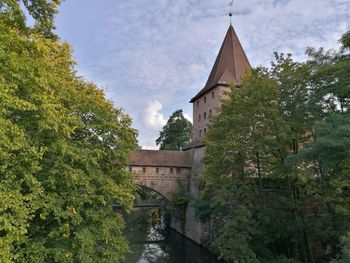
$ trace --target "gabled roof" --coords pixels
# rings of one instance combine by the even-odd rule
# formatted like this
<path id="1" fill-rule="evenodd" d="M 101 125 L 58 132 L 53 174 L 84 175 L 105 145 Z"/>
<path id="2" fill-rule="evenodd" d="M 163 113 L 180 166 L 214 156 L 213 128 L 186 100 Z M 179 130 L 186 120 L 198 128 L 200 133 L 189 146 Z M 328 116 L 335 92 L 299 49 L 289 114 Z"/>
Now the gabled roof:
<path id="1" fill-rule="evenodd" d="M 181 151 L 177 151 L 155 150 L 137 150 L 132 152 L 130 158 L 129 165 L 134 166 L 147 166 L 170 167 L 176 167 L 191 168 L 191 163 L 190 156 L 189 152 Z"/>
<path id="2" fill-rule="evenodd" d="M 192 103 L 201 96 L 209 91 L 219 85 L 229 85 L 229 83 L 235 83 L 236 85 L 240 85 L 242 77 L 243 77 L 247 69 L 251 69 L 250 64 L 232 25 L 229 26 L 229 27 L 222 45 L 206 84 L 204 88 L 194 97 L 189 101 Z"/>

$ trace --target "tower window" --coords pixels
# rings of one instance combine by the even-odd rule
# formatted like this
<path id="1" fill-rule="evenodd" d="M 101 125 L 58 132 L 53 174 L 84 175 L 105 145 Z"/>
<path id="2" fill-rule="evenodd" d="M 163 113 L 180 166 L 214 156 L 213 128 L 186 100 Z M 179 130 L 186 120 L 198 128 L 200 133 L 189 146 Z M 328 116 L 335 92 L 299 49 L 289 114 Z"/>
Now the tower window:
<path id="1" fill-rule="evenodd" d="M 206 95 L 204 98 L 204 103 L 206 103 Z"/>
<path id="2" fill-rule="evenodd" d="M 170 172 L 172 175 L 173 171 L 173 168 L 170 168 Z"/>
<path id="3" fill-rule="evenodd" d="M 197 107 L 199 107 L 199 99 L 197 102 Z"/>
<path id="4" fill-rule="evenodd" d="M 199 137 L 203 136 L 202 135 L 202 130 L 199 130 Z"/>
<path id="5" fill-rule="evenodd" d="M 146 167 L 143 167 L 142 170 L 143 173 L 146 173 Z"/>
<path id="6" fill-rule="evenodd" d="M 208 133 L 207 132 L 207 129 L 205 127 L 204 129 L 204 134 Z"/>
<path id="7" fill-rule="evenodd" d="M 198 121 L 201 121 L 201 115 L 199 113 Z"/>
<path id="8" fill-rule="evenodd" d="M 204 116 L 203 116 L 205 120 L 207 117 L 206 112 L 204 112 Z"/>
<path id="9" fill-rule="evenodd" d="M 212 116 L 212 110 L 210 108 L 209 113 L 209 117 Z"/>
<path id="10" fill-rule="evenodd" d="M 156 171 L 156 173 L 159 174 L 159 168 L 157 166 Z"/>
<path id="11" fill-rule="evenodd" d="M 211 95 L 212 93 L 212 98 L 216 97 L 215 96 L 215 92 L 213 90 L 212 92 Z"/>

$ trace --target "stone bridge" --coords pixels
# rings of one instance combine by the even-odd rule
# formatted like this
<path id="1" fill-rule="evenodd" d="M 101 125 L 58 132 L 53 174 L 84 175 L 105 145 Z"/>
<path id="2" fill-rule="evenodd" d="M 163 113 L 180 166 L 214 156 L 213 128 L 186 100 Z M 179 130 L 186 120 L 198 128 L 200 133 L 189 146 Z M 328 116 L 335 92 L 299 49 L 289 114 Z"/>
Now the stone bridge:
<path id="1" fill-rule="evenodd" d="M 167 151 L 145 150 L 137 150 L 132 153 L 130 158 L 129 171 L 134 174 L 134 184 L 151 189 L 159 194 L 167 200 L 171 202 L 173 198 L 173 194 L 181 190 L 188 190 L 191 171 L 191 166 L 190 153 L 181 151 Z"/>

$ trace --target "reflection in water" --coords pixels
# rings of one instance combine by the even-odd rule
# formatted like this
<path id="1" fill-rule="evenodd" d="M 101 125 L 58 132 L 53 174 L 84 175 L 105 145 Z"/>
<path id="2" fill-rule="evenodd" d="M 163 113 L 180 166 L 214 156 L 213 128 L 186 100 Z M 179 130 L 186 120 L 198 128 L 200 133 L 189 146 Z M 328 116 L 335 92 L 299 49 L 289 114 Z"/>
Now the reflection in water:
<path id="1" fill-rule="evenodd" d="M 139 209 L 130 214 L 127 219 L 126 233 L 125 233 L 130 244 L 130 249 L 131 251 L 126 257 L 125 263 L 200 263 L 215 263 L 219 262 L 210 252 L 194 243 L 176 232 L 166 227 L 167 225 L 167 221 L 164 213 L 161 212 L 161 209 Z"/>

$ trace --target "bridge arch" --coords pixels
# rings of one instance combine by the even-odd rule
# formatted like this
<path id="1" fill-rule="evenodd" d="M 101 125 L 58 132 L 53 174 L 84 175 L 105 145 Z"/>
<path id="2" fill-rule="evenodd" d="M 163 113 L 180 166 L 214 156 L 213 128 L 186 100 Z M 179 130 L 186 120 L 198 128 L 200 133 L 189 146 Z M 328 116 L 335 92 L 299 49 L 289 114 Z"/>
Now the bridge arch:
<path id="1" fill-rule="evenodd" d="M 189 184 L 189 180 L 191 171 L 190 160 L 190 156 L 188 152 L 176 151 L 165 151 L 143 150 L 138 150 L 133 152 L 130 159 L 129 170 L 134 176 L 132 181 L 137 185 L 142 186 L 150 189 L 158 193 L 171 203 L 174 193 L 178 192 L 183 187 L 187 188 Z"/>
<path id="2" fill-rule="evenodd" d="M 152 192 L 157 194 L 158 196 L 159 197 L 160 197 L 167 203 L 171 202 L 170 201 L 168 197 L 163 195 L 165 194 L 163 193 L 161 193 L 152 188 L 149 187 L 145 185 L 140 184 L 136 182 L 137 183 L 133 183 L 137 186 L 142 189 L 145 189 Z"/>

